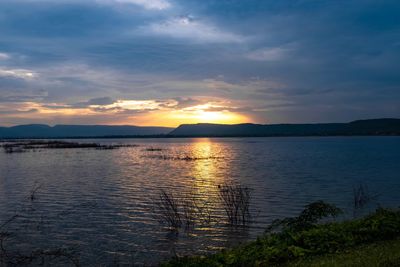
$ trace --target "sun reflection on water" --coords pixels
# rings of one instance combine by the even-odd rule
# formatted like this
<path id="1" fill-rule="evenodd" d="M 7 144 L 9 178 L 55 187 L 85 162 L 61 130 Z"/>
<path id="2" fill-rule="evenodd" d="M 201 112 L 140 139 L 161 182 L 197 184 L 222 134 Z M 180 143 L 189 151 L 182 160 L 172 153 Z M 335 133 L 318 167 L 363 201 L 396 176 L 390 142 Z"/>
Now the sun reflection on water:
<path id="1" fill-rule="evenodd" d="M 191 176 L 194 178 L 193 183 L 193 191 L 200 205 L 205 205 L 209 208 L 215 211 L 220 211 L 222 208 L 218 200 L 218 185 L 223 184 L 228 178 L 225 171 L 226 165 L 224 150 L 221 144 L 213 142 L 211 139 L 206 139 L 196 139 L 192 144 L 192 149 L 193 157 L 203 159 L 194 161 L 191 170 Z M 202 230 L 207 230 L 206 227 Z"/>
<path id="2" fill-rule="evenodd" d="M 192 171 L 192 175 L 196 178 L 195 186 L 200 189 L 204 190 L 205 192 L 218 185 L 225 181 L 225 175 L 221 175 L 220 168 L 225 167 L 223 151 L 219 144 L 211 142 L 213 140 L 206 138 L 208 139 L 196 139 L 196 142 L 193 143 L 193 157 L 204 159 L 195 161 Z"/>

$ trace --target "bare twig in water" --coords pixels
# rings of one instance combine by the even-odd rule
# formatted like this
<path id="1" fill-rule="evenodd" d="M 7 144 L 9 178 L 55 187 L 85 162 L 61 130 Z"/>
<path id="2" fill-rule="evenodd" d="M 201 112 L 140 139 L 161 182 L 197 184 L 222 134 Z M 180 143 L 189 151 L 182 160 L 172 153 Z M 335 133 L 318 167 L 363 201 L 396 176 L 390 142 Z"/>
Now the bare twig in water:
<path id="1" fill-rule="evenodd" d="M 16 214 L 14 215 L 7 220 L 3 223 L 0 225 L 0 230 L 7 225 L 16 219 L 16 218 L 20 215 Z"/>
<path id="2" fill-rule="evenodd" d="M 186 230 L 192 229 L 196 224 L 205 225 L 209 225 L 212 221 L 215 204 L 220 200 L 230 226 L 244 226 L 250 223 L 251 217 L 250 207 L 252 195 L 250 188 L 237 184 L 224 184 L 218 186 L 218 197 L 213 201 L 205 200 L 200 197 L 194 191 L 184 194 L 179 197 L 172 193 L 164 189 L 160 189 L 159 200 L 153 206 L 153 213 L 160 223 L 165 224 L 172 230 L 177 231 L 184 226 Z"/>
<path id="3" fill-rule="evenodd" d="M 193 190 L 187 193 L 181 193 L 179 198 L 176 194 L 161 188 L 159 195 L 159 200 L 153 204 L 152 212 L 160 223 L 165 224 L 172 230 L 176 231 L 183 226 L 187 231 L 193 228 L 196 224 L 207 225 L 211 222 L 212 214 L 212 204 L 205 200 L 200 199 Z"/>
<path id="4" fill-rule="evenodd" d="M 38 190 L 42 187 L 42 184 L 41 183 L 35 182 L 32 189 L 31 190 L 29 197 L 31 201 L 34 201 L 36 198 L 36 194 Z"/>
<path id="5" fill-rule="evenodd" d="M 165 223 L 172 229 L 176 229 L 175 230 L 181 227 L 182 226 L 182 222 L 181 215 L 179 209 L 179 202 L 172 192 L 169 192 L 163 189 L 160 190 L 160 191 L 158 207 L 159 209 L 160 222 Z"/>
<path id="6" fill-rule="evenodd" d="M 240 184 L 224 184 L 218 186 L 219 192 L 219 197 L 221 201 L 227 216 L 229 224 L 236 226 L 244 226 L 250 221 L 251 217 L 250 209 L 251 197 L 251 189 Z"/>
<path id="7" fill-rule="evenodd" d="M 361 210 L 362 209 L 367 206 L 370 202 L 376 200 L 378 196 L 378 194 L 371 194 L 369 190 L 367 185 L 365 184 L 360 183 L 358 186 L 354 186 L 353 189 L 353 200 L 354 216 L 356 216 L 357 211 Z"/>

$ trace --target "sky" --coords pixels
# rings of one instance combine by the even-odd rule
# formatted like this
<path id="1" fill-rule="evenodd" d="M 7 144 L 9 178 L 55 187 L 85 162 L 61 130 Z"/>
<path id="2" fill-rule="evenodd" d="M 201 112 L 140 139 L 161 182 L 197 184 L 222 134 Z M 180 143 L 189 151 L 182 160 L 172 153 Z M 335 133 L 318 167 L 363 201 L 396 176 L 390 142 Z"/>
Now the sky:
<path id="1" fill-rule="evenodd" d="M 346 122 L 359 119 L 390 117 L 400 117 L 400 1 L 395 0 L 151 0 L 0 0 L 0 125 L 7 126 L 22 124 L 89 124 L 177 126 L 183 123 L 297 123 Z"/>

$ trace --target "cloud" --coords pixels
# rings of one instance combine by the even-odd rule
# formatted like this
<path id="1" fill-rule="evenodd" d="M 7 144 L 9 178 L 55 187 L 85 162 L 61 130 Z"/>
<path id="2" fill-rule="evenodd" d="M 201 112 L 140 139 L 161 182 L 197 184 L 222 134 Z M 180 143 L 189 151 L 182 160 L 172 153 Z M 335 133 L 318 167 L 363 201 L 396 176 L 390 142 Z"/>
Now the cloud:
<path id="1" fill-rule="evenodd" d="M 310 121 L 318 115 L 325 121 L 349 120 L 359 116 L 399 116 L 400 77 L 398 73 L 400 59 L 399 38 L 400 26 L 397 13 L 400 3 L 396 1 L 372 1 L 350 0 L 345 4 L 334 1 L 258 1 L 205 0 L 201 1 L 173 0 L 0 0 L 0 10 L 8 10 L 0 15 L 0 101 L 10 104 L 10 110 L 17 109 L 13 106 L 24 101 L 53 107 L 48 112 L 65 111 L 65 117 L 79 116 L 84 123 L 84 111 L 93 112 L 91 105 L 100 107 L 94 116 L 114 115 L 101 110 L 104 105 L 119 100 L 160 100 L 158 108 L 176 111 L 180 108 L 209 103 L 213 97 L 233 102 L 222 106 L 255 107 L 266 105 L 271 108 L 260 110 L 257 118 L 261 121 L 288 122 Z M 282 102 L 287 113 L 274 112 Z M 31 122 L 49 119 L 42 113 Z M 45 90 L 49 94 L 34 96 L 39 89 Z M 98 118 L 87 116 L 87 123 L 95 122 Z M 128 107 L 118 107 L 113 110 L 118 113 Z M 359 113 L 347 112 L 354 108 L 358 108 Z M 337 105 L 342 111 L 328 108 Z M 84 106 L 84 110 L 79 110 L 77 106 Z M 215 111 L 221 107 L 212 107 Z"/>
<path id="2" fill-rule="evenodd" d="M 180 109 L 189 107 L 199 105 L 204 103 L 205 102 L 197 99 L 196 99 L 188 97 L 189 98 L 182 97 L 178 97 L 173 99 L 177 102 L 176 103 L 173 107 L 177 109 Z"/>
<path id="3" fill-rule="evenodd" d="M 102 97 L 100 98 L 95 98 L 91 99 L 87 102 L 89 106 L 90 105 L 109 105 L 115 102 L 114 101 L 112 98 L 108 97 Z"/>
<path id="4" fill-rule="evenodd" d="M 208 79 L 203 80 L 207 88 L 215 90 L 223 91 L 229 93 L 233 92 L 234 93 L 240 93 L 240 94 L 248 92 L 254 92 L 280 88 L 283 88 L 285 85 L 279 82 L 272 80 L 259 79 L 258 77 L 253 77 L 247 80 L 241 80 L 240 82 L 228 81 L 223 77 L 218 77 L 214 78 Z"/>
<path id="5" fill-rule="evenodd" d="M 213 25 L 203 21 L 197 20 L 190 16 L 179 16 L 160 23 L 154 23 L 149 25 L 142 28 L 142 32 L 157 35 L 180 39 L 184 39 L 200 43 L 240 43 L 244 42 L 246 38 L 242 36 L 230 32 L 224 31 Z"/>
<path id="6" fill-rule="evenodd" d="M 252 51 L 246 54 L 245 57 L 248 59 L 256 61 L 279 61 L 285 59 L 290 51 L 290 49 L 278 47 L 267 47 L 269 48 L 264 48 Z"/>
<path id="7" fill-rule="evenodd" d="M 22 96 L 24 95 L 18 95 L 14 96 L 4 96 L 6 97 L 0 96 L 0 103 L 5 103 L 9 102 L 10 103 L 23 102 L 27 102 L 40 99 L 42 97 L 40 96 L 28 95 Z"/>
<path id="8" fill-rule="evenodd" d="M 4 110 L 0 109 L 0 114 L 3 115 L 13 115 L 24 114 L 37 113 L 38 111 L 38 109 L 34 108 L 26 110 Z"/>
<path id="9" fill-rule="evenodd" d="M 112 98 L 108 97 L 102 97 L 98 98 L 93 98 L 87 101 L 83 102 L 76 103 L 69 106 L 66 107 L 77 108 L 85 108 L 91 106 L 100 106 L 111 105 L 115 102 Z"/>
<path id="10" fill-rule="evenodd" d="M 93 2 L 103 4 L 113 4 L 117 3 L 126 4 L 132 4 L 140 6 L 146 9 L 154 9 L 163 10 L 171 7 L 171 3 L 167 0 L 87 0 L 83 1 L 79 0 L 59 0 L 56 2 L 60 3 L 64 3 L 73 4 L 85 2 Z M 56 1 L 52 0 L 13 0 L 16 2 L 37 3 L 53 3 Z"/>
<path id="11" fill-rule="evenodd" d="M 6 60 L 10 59 L 10 55 L 6 53 L 1 53 L 0 51 L 0 60 Z"/>
<path id="12" fill-rule="evenodd" d="M 26 80 L 32 79 L 38 76 L 38 74 L 30 70 L 24 69 L 4 69 L 0 68 L 0 77 L 11 77 L 18 78 Z"/>
<path id="13" fill-rule="evenodd" d="M 169 8 L 171 5 L 168 1 L 164 0 L 114 0 L 115 2 L 122 3 L 133 4 L 141 6 L 147 9 L 156 9 L 161 10 Z"/>

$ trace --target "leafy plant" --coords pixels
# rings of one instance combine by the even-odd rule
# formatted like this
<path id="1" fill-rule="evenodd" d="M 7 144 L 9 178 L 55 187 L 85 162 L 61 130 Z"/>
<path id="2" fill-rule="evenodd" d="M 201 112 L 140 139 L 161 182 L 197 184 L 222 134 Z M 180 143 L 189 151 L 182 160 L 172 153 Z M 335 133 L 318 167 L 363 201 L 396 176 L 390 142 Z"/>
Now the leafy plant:
<path id="1" fill-rule="evenodd" d="M 304 259 L 318 255 L 322 255 L 330 253 L 340 253 L 349 249 L 362 245 L 367 245 L 371 243 L 389 240 L 394 240 L 400 237 L 400 211 L 379 208 L 372 214 L 361 219 L 339 222 L 334 222 L 318 224 L 319 221 L 327 216 L 333 216 L 338 214 L 339 210 L 335 206 L 319 201 L 306 206 L 299 216 L 292 218 L 281 220 L 279 225 L 281 226 L 280 231 L 274 232 L 269 231 L 263 236 L 252 242 L 231 249 L 227 249 L 213 255 L 203 256 L 176 258 L 164 264 L 164 266 L 264 266 L 279 266 L 296 259 Z"/>
<path id="2" fill-rule="evenodd" d="M 299 216 L 290 218 L 280 219 L 274 220 L 271 225 L 267 228 L 266 232 L 270 232 L 278 228 L 286 231 L 291 230 L 299 231 L 300 230 L 304 230 L 316 225 L 321 219 L 329 217 L 335 217 L 342 213 L 342 211 L 334 205 L 326 203 L 322 201 L 317 201 L 310 204 L 306 205 L 304 210 L 300 214 Z"/>

